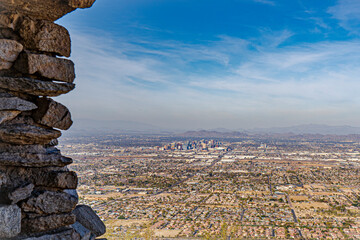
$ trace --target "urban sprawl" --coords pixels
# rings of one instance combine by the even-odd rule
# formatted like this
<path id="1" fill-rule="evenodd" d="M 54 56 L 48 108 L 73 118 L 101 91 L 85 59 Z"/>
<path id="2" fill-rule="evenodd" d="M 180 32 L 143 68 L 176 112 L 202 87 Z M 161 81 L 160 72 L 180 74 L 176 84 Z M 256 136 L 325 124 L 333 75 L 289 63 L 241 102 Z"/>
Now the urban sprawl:
<path id="1" fill-rule="evenodd" d="M 81 201 L 95 209 L 107 226 L 107 239 L 114 239 L 249 239 L 360 239 L 360 146 L 358 141 L 315 139 L 303 137 L 294 139 L 265 137 L 227 138 L 205 138 L 149 136 L 121 136 L 87 137 L 63 139 L 60 146 L 64 154 L 73 158 L 75 162 L 70 168 L 78 172 L 80 182 L 79 193 Z"/>

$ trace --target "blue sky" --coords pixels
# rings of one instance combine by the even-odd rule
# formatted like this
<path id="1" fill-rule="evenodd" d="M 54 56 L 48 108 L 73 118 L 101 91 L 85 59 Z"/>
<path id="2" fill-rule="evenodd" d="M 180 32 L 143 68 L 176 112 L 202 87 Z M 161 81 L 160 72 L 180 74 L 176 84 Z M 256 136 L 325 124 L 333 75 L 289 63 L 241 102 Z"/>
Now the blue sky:
<path id="1" fill-rule="evenodd" d="M 144 122 L 167 128 L 185 128 L 190 129 L 223 127 L 232 129 L 261 127 L 286 126 L 311 123 L 360 126 L 360 0 L 278 0 L 120 0 L 97 0 L 92 8 L 74 12 L 60 19 L 58 23 L 68 28 L 72 38 L 72 60 L 76 63 L 77 87 L 75 91 L 58 99 L 71 109 L 74 119 L 85 118 L 101 120 L 122 120 Z"/>

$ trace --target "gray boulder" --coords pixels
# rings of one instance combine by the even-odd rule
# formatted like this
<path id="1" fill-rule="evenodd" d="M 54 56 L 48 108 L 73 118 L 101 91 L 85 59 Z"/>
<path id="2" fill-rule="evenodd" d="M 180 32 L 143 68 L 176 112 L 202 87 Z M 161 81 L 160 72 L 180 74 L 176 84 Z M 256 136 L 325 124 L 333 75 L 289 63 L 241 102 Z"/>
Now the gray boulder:
<path id="1" fill-rule="evenodd" d="M 0 205 L 0 239 L 15 237 L 16 236 L 20 233 L 21 229 L 21 212 L 20 208 L 16 205 Z"/>
<path id="2" fill-rule="evenodd" d="M 56 192 L 46 191 L 31 197 L 25 201 L 21 203 L 21 209 L 25 212 L 30 212 L 40 214 L 45 214 L 66 213 L 70 212 L 75 208 L 77 203 L 77 199 L 71 195 L 64 192 Z"/>
<path id="3" fill-rule="evenodd" d="M 16 41 L 8 39 L 0 39 L 0 70 L 6 69 L 10 69 L 12 67 L 13 63 L 17 58 L 19 54 L 23 49 L 22 45 Z"/>
<path id="4" fill-rule="evenodd" d="M 28 78 L 22 78 L 4 77 L 0 77 L 0 88 L 22 93 L 39 96 L 58 96 L 69 92 L 75 88 L 75 85 L 71 83 L 57 83 L 50 81 L 45 81 Z"/>
<path id="5" fill-rule="evenodd" d="M 0 124 L 5 123 L 3 122 L 9 121 L 17 117 L 21 112 L 19 111 L 0 111 Z"/>
<path id="6" fill-rule="evenodd" d="M 83 205 L 78 205 L 73 212 L 76 216 L 77 221 L 86 228 L 90 230 L 93 234 L 97 236 L 97 237 L 102 235 L 106 233 L 106 228 L 104 224 L 94 211 L 89 206 Z"/>
<path id="7" fill-rule="evenodd" d="M 14 189 L 7 194 L 7 197 L 11 204 L 15 204 L 31 196 L 31 194 L 34 188 L 34 185 L 30 183 L 29 184 L 25 184 Z"/>
<path id="8" fill-rule="evenodd" d="M 23 232 L 27 232 L 32 233 L 49 231 L 63 227 L 68 226 L 75 223 L 76 219 L 75 215 L 69 213 L 67 214 L 57 214 L 45 216 L 36 217 L 32 218 L 27 218 L 27 217 L 22 220 L 21 227 Z"/>
<path id="9" fill-rule="evenodd" d="M 64 167 L 51 167 L 41 168 L 31 167 L 33 168 L 24 167 L 0 166 L 0 187 L 7 188 L 15 188 L 21 185 L 25 182 L 34 184 L 37 187 L 53 188 L 61 190 L 62 189 L 76 189 L 78 181 L 76 172 L 65 170 Z"/>
<path id="10" fill-rule="evenodd" d="M 14 96 L 14 95 L 6 93 L 1 93 L 0 91 L 0 124 L 2 123 L 13 119 L 21 113 L 21 111 L 29 111 L 37 108 L 37 106 L 33 103 L 19 98 Z"/>
<path id="11" fill-rule="evenodd" d="M 92 7 L 91 6 L 94 0 L 25 0 L 27 1 L 21 0 L 1 0 L 0 9 L 9 12 L 14 12 L 15 9 L 19 13 L 25 16 L 29 16 L 34 19 L 44 19 L 54 21 L 58 19 L 64 15 L 75 10 L 77 7 L 82 8 Z M 0 25 L 1 27 L 1 20 Z"/>
<path id="12" fill-rule="evenodd" d="M 80 239 L 83 240 L 90 240 L 91 238 L 92 232 L 90 230 L 86 228 L 81 224 L 79 222 L 75 222 L 71 227 L 80 235 Z"/>
<path id="13" fill-rule="evenodd" d="M 72 229 L 65 229 L 64 231 L 48 234 L 42 235 L 36 234 L 36 236 L 23 238 L 19 238 L 22 240 L 80 240 L 80 238 L 76 232 Z"/>
<path id="14" fill-rule="evenodd" d="M 70 171 L 53 171 L 51 172 L 45 172 L 42 174 L 38 174 L 38 176 L 34 179 L 35 185 L 63 189 L 75 189 L 77 188 L 78 180 L 76 172 Z"/>
<path id="15" fill-rule="evenodd" d="M 71 118 L 71 116 L 70 112 L 67 107 L 49 98 L 39 98 L 36 102 L 38 109 L 36 109 L 33 113 L 33 118 L 37 123 L 50 127 L 66 130 L 70 128 L 73 122 Z"/>
<path id="16" fill-rule="evenodd" d="M 60 152 L 60 150 L 59 150 L 54 147 L 44 147 L 44 145 L 16 145 L 0 142 L 0 154 L 1 152 L 16 153 L 32 153 L 45 154 L 57 152 Z"/>
<path id="17" fill-rule="evenodd" d="M 33 144 L 47 144 L 53 139 L 59 138 L 61 136 L 61 132 L 56 130 L 51 129 L 47 129 L 35 126 L 23 124 L 11 124 L 7 125 L 3 125 L 0 129 L 0 140 L 7 143 L 16 144 L 32 145 Z"/>
<path id="18" fill-rule="evenodd" d="M 79 200 L 79 196 L 76 189 L 66 189 L 62 191 L 64 191 L 64 192 L 69 194 L 77 199 L 77 202 Z"/>
<path id="19" fill-rule="evenodd" d="M 54 53 L 61 56 L 69 57 L 71 49 L 71 43 L 69 33 L 66 28 L 52 22 L 44 20 L 32 20 L 26 18 L 19 24 L 18 31 L 23 40 L 23 44 L 26 49 L 42 52 L 47 52 Z"/>
<path id="20" fill-rule="evenodd" d="M 50 79 L 66 82 L 72 83 L 74 81 L 75 77 L 74 63 L 72 61 L 65 59 L 53 57 L 42 54 L 34 54 L 27 51 L 22 52 L 15 63 L 14 67 L 19 71 L 26 74 L 37 74 L 43 77 Z"/>
<path id="21" fill-rule="evenodd" d="M 29 111 L 37 108 L 36 104 L 33 103 L 19 98 L 11 94 L 7 93 L 0 93 L 0 111 L 9 110 L 25 111 Z"/>
<path id="22" fill-rule="evenodd" d="M 8 166 L 31 167 L 39 167 L 58 166 L 60 167 L 68 165 L 73 162 L 71 158 L 65 157 L 58 152 L 42 154 L 40 153 L 28 153 L 20 152 L 18 153 L 0 152 L 0 165 Z"/>

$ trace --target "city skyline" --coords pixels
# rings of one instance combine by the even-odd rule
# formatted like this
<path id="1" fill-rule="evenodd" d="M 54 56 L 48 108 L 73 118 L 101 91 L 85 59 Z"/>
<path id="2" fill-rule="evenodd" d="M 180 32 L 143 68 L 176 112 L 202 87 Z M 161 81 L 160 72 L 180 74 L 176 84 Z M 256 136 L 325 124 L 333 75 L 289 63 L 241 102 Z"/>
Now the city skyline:
<path id="1" fill-rule="evenodd" d="M 87 118 L 101 120 L 118 120 L 143 122 L 168 128 L 212 128 L 223 127 L 232 129 L 243 128 L 288 126 L 315 123 L 319 124 L 360 126 L 359 96 L 356 91 L 360 86 L 357 80 L 360 75 L 360 43 L 358 27 L 360 22 L 360 3 L 345 0 L 316 3 L 309 1 L 295 1 L 290 3 L 286 1 L 251 0 L 219 2 L 215 1 L 114 1 L 104 0 L 95 3 L 90 10 L 78 10 L 77 14 L 66 16 L 57 22 L 68 28 L 71 34 L 73 47 L 72 60 L 76 63 L 77 89 L 67 96 L 63 96 L 58 99 L 72 110 L 74 119 Z"/>

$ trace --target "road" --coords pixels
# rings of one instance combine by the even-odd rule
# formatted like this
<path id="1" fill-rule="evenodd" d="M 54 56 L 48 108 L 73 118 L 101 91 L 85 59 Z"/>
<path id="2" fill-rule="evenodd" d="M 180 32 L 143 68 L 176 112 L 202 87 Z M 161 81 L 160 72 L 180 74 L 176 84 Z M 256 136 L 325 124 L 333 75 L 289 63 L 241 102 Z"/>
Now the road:
<path id="1" fill-rule="evenodd" d="M 294 210 L 291 200 L 289 196 L 290 195 L 286 195 L 287 201 L 291 209 L 291 210 L 293 217 L 295 223 L 298 223 L 297 217 Z"/>

